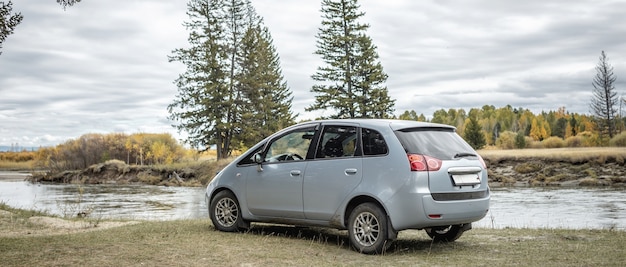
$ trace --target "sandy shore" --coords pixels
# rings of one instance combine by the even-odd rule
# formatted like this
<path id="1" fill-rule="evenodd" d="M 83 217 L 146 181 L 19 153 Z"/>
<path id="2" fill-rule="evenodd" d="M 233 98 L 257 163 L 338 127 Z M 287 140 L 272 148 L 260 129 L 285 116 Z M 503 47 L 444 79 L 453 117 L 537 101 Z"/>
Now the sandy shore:
<path id="1" fill-rule="evenodd" d="M 31 174 L 27 172 L 7 171 L 0 171 L 0 181 L 23 181 L 27 178 L 31 176 Z"/>

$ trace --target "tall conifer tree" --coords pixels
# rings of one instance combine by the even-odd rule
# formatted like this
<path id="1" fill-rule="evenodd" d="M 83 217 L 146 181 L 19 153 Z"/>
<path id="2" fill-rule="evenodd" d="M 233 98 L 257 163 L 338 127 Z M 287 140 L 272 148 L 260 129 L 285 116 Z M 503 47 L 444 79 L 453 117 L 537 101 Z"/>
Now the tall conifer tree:
<path id="1" fill-rule="evenodd" d="M 295 123 L 295 118 L 291 111 L 291 102 L 293 98 L 289 89 L 283 78 L 278 56 L 272 42 L 269 32 L 265 27 L 257 26 L 248 29 L 242 43 L 242 71 L 238 79 L 244 101 L 241 112 L 242 122 L 248 125 L 254 125 L 254 130 L 241 133 L 241 141 L 245 147 L 250 147 L 260 140 L 278 130 Z"/>
<path id="2" fill-rule="evenodd" d="M 308 107 L 307 111 L 331 109 L 337 112 L 329 117 L 336 118 L 382 118 L 392 116 L 394 101 L 389 96 L 385 84 L 387 76 L 384 72 L 374 45 L 370 37 L 365 34 L 370 25 L 357 22 L 365 14 L 359 11 L 357 0 L 322 0 L 322 25 L 317 35 L 317 49 L 316 54 L 321 56 L 324 62 L 324 66 L 320 66 L 317 71 L 312 77 L 317 83 L 312 87 L 311 92 L 316 93 L 315 103 Z"/>
<path id="3" fill-rule="evenodd" d="M 187 69 L 176 81 L 178 93 L 173 103 L 168 106 L 170 118 L 178 121 L 177 128 L 188 133 L 187 142 L 195 147 L 207 148 L 212 145 L 216 145 L 218 158 L 228 157 L 233 149 L 244 148 L 264 137 L 265 132 L 249 137 L 248 133 L 260 131 L 256 128 L 264 124 L 272 132 L 293 122 L 293 116 L 290 109 L 291 94 L 284 81 L 278 63 L 276 52 L 272 45 L 269 33 L 259 35 L 258 39 L 246 38 L 252 32 L 263 28 L 262 21 L 248 0 L 191 0 L 188 5 L 188 14 L 190 21 L 184 24 L 190 32 L 189 38 L 190 48 L 175 49 L 169 61 L 177 61 L 186 65 Z M 250 103 L 258 103 L 259 95 L 263 97 L 272 96 L 273 103 L 264 105 L 273 109 L 252 109 Z M 253 121 L 249 118 L 265 118 L 273 123 L 257 119 Z M 265 44 L 254 46 L 255 42 Z M 272 62 L 266 58 L 277 59 Z M 279 125 L 277 117 L 282 119 Z"/>
<path id="4" fill-rule="evenodd" d="M 616 120 L 618 100 L 615 84 L 616 78 L 613 72 L 613 67 L 608 63 L 608 59 L 604 51 L 602 51 L 596 69 L 597 73 L 593 80 L 592 84 L 594 88 L 590 106 L 593 115 L 595 116 L 596 124 L 600 133 L 605 133 L 609 135 L 609 139 L 613 137 L 616 129 Z"/>

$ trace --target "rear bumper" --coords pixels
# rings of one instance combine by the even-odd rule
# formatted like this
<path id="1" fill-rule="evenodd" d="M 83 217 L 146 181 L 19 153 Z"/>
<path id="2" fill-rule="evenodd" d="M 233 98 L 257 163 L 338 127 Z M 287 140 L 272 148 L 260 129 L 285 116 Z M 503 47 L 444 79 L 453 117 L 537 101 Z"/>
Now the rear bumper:
<path id="1" fill-rule="evenodd" d="M 430 193 L 411 193 L 412 197 L 406 198 L 406 194 L 402 200 L 396 199 L 387 206 L 393 228 L 397 231 L 408 229 L 421 229 L 430 227 L 439 226 L 471 223 L 479 220 L 485 217 L 489 209 L 490 197 L 489 190 L 484 193 L 476 193 L 482 194 L 483 198 L 475 198 L 454 200 L 436 201 Z"/>
<path id="2" fill-rule="evenodd" d="M 490 197 L 479 199 L 472 199 L 448 201 L 435 201 L 431 195 L 425 195 L 422 199 L 425 214 L 429 221 L 429 222 L 444 225 L 468 223 L 477 221 L 485 217 L 489 208 Z"/>

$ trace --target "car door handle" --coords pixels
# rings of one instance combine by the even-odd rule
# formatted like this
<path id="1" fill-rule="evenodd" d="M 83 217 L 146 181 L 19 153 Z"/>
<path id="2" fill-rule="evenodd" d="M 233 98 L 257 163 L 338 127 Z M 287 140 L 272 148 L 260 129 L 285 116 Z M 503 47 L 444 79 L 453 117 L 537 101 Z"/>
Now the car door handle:
<path id="1" fill-rule="evenodd" d="M 301 173 L 301 171 L 299 170 L 291 170 L 290 173 L 291 176 L 299 176 Z"/>
<path id="2" fill-rule="evenodd" d="M 347 175 L 353 175 L 357 173 L 357 169 L 351 168 L 348 169 L 346 169 L 345 172 Z"/>

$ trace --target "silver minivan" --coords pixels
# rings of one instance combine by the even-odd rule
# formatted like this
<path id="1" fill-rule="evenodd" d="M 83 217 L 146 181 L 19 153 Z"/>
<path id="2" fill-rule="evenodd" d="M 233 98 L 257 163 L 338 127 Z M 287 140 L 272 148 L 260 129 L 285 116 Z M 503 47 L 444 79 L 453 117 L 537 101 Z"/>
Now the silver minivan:
<path id="1" fill-rule="evenodd" d="M 351 245 L 359 252 L 370 254 L 383 252 L 397 236 L 398 231 L 409 229 L 424 229 L 428 235 L 436 241 L 450 242 L 460 237 L 464 231 L 471 229 L 471 223 L 479 220 L 485 216 L 489 208 L 490 195 L 486 165 L 480 156 L 456 132 L 453 126 L 413 121 L 370 119 L 342 119 L 305 122 L 284 129 L 261 141 L 221 170 L 207 186 L 206 197 L 210 217 L 215 228 L 222 231 L 237 231 L 249 228 L 251 222 L 262 222 L 347 229 Z"/>

